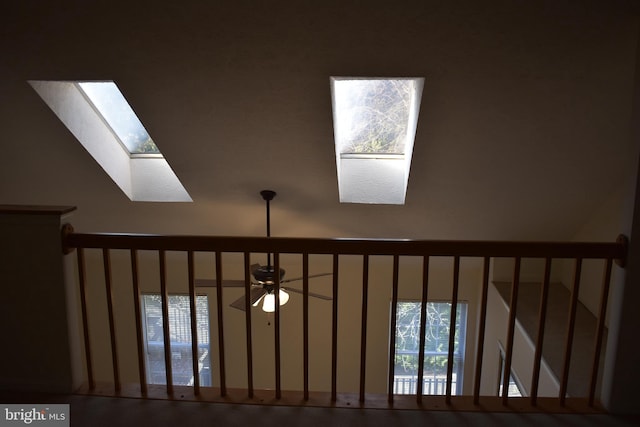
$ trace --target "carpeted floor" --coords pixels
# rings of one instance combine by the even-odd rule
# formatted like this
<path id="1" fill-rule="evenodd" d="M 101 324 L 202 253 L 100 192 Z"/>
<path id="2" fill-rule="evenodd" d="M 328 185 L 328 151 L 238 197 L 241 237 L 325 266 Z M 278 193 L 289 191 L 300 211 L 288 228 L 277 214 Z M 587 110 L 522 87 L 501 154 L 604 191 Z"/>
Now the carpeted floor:
<path id="1" fill-rule="evenodd" d="M 564 426 L 587 427 L 640 427 L 640 417 L 630 418 L 602 414 L 584 415 L 530 413 L 523 414 L 507 413 L 454 412 L 438 411 L 431 412 L 419 411 L 389 410 L 335 409 L 300 407 L 282 407 L 207 403 L 82 396 L 76 395 L 41 395 L 28 397 L 17 394 L 0 393 L 0 403 L 37 403 L 24 401 L 37 399 L 39 403 L 70 403 L 71 426 L 103 427 L 150 426 L 162 427 L 217 426 L 268 426 L 280 427 L 293 426 L 316 427 L 341 426 L 349 427 L 368 426 L 390 427 L 395 426 L 421 426 L 440 427 L 449 426 L 488 427 L 557 427 Z"/>

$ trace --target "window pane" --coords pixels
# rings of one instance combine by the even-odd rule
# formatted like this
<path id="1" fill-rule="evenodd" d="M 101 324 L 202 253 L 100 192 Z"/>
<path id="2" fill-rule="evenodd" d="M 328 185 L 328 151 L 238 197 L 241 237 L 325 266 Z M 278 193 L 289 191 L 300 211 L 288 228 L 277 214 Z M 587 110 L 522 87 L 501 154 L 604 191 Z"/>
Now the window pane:
<path id="1" fill-rule="evenodd" d="M 192 385 L 194 381 L 193 375 L 190 309 L 189 297 L 185 295 L 169 295 L 169 326 L 173 385 Z M 153 384 L 166 384 L 166 375 L 164 354 L 162 301 L 160 294 L 148 294 L 143 296 L 143 304 L 145 323 L 145 336 L 147 355 L 147 367 L 148 383 Z M 204 386 L 211 386 L 208 310 L 208 300 L 206 295 L 197 295 L 196 300 L 196 311 L 198 342 L 198 349 L 200 384 Z"/>
<path id="2" fill-rule="evenodd" d="M 151 153 L 156 154 L 161 153 L 132 109 L 114 82 L 106 81 L 108 82 L 85 82 L 77 83 L 112 129 L 131 154 Z"/>
<path id="3" fill-rule="evenodd" d="M 423 394 L 445 394 L 446 387 L 451 308 L 451 303 L 443 303 L 429 302 L 426 307 L 425 348 L 423 387 Z M 417 390 L 418 372 L 418 362 L 420 334 L 421 302 L 399 302 L 397 306 L 395 362 L 394 375 L 394 392 L 398 394 L 415 394 Z M 460 394 L 463 368 L 464 346 L 464 326 L 466 322 L 466 303 L 459 303 L 456 318 L 452 383 L 452 394 Z"/>
<path id="4" fill-rule="evenodd" d="M 412 100 L 417 87 L 414 79 L 346 79 L 335 81 L 334 86 L 335 127 L 336 141 L 340 153 L 404 154 L 409 124 L 410 110 L 413 106 Z"/>

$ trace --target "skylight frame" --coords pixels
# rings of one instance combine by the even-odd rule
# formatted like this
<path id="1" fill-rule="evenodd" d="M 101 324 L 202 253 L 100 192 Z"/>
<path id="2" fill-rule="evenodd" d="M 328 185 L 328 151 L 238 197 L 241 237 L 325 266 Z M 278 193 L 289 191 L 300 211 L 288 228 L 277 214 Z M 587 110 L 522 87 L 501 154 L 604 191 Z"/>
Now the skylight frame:
<path id="1" fill-rule="evenodd" d="M 398 204 L 404 204 L 405 200 L 415 137 L 424 82 L 424 78 L 410 77 L 330 77 L 333 115 L 335 150 L 340 203 Z M 406 85 L 400 90 L 409 90 L 409 98 L 404 98 L 399 101 L 406 103 L 406 111 L 401 111 L 400 104 L 391 104 L 394 109 L 389 117 L 397 118 L 402 117 L 403 123 L 396 123 L 392 121 L 386 125 L 404 128 L 403 150 L 389 150 L 378 152 L 365 148 L 362 153 L 347 149 L 350 139 L 346 135 L 354 129 L 366 129 L 369 125 L 375 129 L 384 128 L 385 125 L 375 122 L 358 123 L 357 113 L 348 109 L 373 109 L 365 103 L 374 101 L 376 109 L 384 106 L 385 99 L 377 100 L 383 97 L 391 99 L 396 95 L 379 92 L 362 94 L 362 88 L 369 85 L 379 91 L 378 87 L 397 90 L 400 86 Z M 353 97 L 348 93 L 354 86 L 356 93 Z M 388 120 L 384 111 L 378 114 Z M 376 114 L 370 114 L 369 119 L 376 118 Z M 382 141 L 382 146 L 390 142 Z M 359 141 L 366 145 L 368 141 Z"/>

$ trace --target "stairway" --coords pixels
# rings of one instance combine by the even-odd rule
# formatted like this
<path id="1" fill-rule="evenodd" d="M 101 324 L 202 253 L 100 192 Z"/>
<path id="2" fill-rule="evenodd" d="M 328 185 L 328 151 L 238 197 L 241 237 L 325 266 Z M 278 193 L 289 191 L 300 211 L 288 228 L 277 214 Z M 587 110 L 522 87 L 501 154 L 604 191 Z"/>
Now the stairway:
<path id="1" fill-rule="evenodd" d="M 562 374 L 570 301 L 570 292 L 561 282 L 550 283 L 542 353 L 544 360 L 559 380 Z M 580 302 L 576 311 L 576 318 L 567 392 L 569 396 L 578 397 L 588 397 L 589 381 L 593 359 L 593 353 L 597 323 L 597 318 Z M 534 344 L 537 340 L 538 320 L 542 286 L 540 283 L 530 283 L 526 282 L 519 285 L 517 312 L 517 322 Z M 511 290 L 511 282 L 493 282 L 495 286 L 505 303 L 509 306 Z M 606 329 L 603 338 L 603 353 L 606 346 Z M 601 354 L 600 363 L 605 358 Z"/>

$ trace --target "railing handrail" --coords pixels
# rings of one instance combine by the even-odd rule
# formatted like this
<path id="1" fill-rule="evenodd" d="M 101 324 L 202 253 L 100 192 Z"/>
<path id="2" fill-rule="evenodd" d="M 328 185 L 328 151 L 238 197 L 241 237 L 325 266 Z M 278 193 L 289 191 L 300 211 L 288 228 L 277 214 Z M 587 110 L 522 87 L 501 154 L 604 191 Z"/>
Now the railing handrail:
<path id="1" fill-rule="evenodd" d="M 77 233 L 68 225 L 63 231 L 62 246 L 67 252 L 77 247 L 90 248 L 180 251 L 206 251 L 265 253 L 301 253 L 355 255 L 446 256 L 473 257 L 572 258 L 589 258 L 611 259 L 623 265 L 626 257 L 627 243 L 625 236 L 619 236 L 616 242 L 564 242 L 528 241 L 443 240 L 384 239 L 364 238 L 325 238 L 212 236 L 140 234 L 130 233 Z"/>

